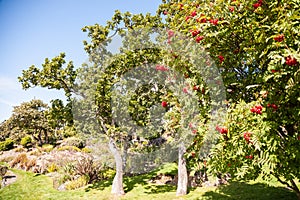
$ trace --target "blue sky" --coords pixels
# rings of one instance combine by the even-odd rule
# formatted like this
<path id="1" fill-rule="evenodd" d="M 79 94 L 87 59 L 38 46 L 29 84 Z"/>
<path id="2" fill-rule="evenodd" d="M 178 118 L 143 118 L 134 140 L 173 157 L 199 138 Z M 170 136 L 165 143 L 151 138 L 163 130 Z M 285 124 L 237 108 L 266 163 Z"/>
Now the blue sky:
<path id="1" fill-rule="evenodd" d="M 29 101 L 34 98 L 44 100 L 47 104 L 51 99 L 62 98 L 64 93 L 40 88 L 29 89 L 25 91 L 21 89 L 21 84 L 17 82 L 17 77 L 21 75 L 22 70 L 26 69 L 33 64 L 40 67 L 46 57 L 51 58 L 62 52 L 66 52 L 66 59 L 74 61 L 75 66 L 80 66 L 87 58 L 83 48 L 82 40 L 87 39 L 87 35 L 80 30 L 86 25 L 103 24 L 112 17 L 115 10 L 128 11 L 132 13 L 155 13 L 161 0 L 0 0 L 0 99 L 0 122 L 10 117 L 13 106 L 19 105 L 22 102 Z"/>

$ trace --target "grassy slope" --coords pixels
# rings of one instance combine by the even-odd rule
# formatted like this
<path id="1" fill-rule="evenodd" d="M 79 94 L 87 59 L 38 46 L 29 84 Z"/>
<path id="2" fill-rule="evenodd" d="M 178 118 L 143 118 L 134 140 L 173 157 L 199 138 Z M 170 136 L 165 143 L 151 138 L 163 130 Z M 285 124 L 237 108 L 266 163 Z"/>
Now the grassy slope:
<path id="1" fill-rule="evenodd" d="M 268 184 L 262 181 L 253 181 L 248 183 L 236 182 L 230 184 L 219 188 L 212 187 L 208 188 L 198 188 L 192 191 L 186 196 L 182 198 L 175 198 L 176 188 L 173 186 L 166 185 L 162 186 L 149 184 L 147 180 L 153 175 L 151 174 L 132 177 L 125 178 L 124 182 L 126 194 L 122 199 L 140 199 L 144 200 L 153 199 L 159 199 L 163 200 L 174 199 L 222 199 L 226 200 L 239 199 L 248 200 L 252 199 L 259 200 L 271 200 L 282 199 L 289 200 L 296 199 L 296 195 L 293 193 L 283 188 L 279 183 L 272 181 Z M 44 175 L 36 175 L 32 173 L 18 170 L 13 170 L 18 178 L 16 182 L 0 190 L 0 199 L 7 200 L 41 200 L 50 199 L 57 200 L 66 199 L 78 200 L 87 199 L 91 200 L 95 199 L 114 199 L 110 194 L 110 189 L 111 181 L 105 181 L 73 191 L 65 191 L 61 192 L 56 190 L 52 187 L 52 179 Z"/>

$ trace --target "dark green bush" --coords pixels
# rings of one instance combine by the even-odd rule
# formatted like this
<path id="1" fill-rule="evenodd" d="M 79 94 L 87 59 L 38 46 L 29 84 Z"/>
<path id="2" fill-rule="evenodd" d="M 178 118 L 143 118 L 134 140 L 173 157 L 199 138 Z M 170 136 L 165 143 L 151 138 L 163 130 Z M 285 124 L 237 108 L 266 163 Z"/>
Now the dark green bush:
<path id="1" fill-rule="evenodd" d="M 26 136 L 22 138 L 20 144 L 24 147 L 30 147 L 32 144 L 32 140 L 31 136 L 27 135 Z"/>
<path id="2" fill-rule="evenodd" d="M 14 141 L 11 139 L 9 138 L 5 140 L 6 141 L 0 142 L 0 151 L 6 151 L 14 148 Z"/>

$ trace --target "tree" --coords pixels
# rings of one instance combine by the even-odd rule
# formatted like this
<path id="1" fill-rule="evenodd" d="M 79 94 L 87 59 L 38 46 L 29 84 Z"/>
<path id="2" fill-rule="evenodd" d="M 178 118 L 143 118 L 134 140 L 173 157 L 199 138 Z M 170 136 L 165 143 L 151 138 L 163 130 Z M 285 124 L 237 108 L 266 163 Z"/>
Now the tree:
<path id="1" fill-rule="evenodd" d="M 294 0 L 280 1 L 267 1 L 263 0 L 253 1 L 193 1 L 185 0 L 181 1 L 164 1 L 158 12 L 165 16 L 166 26 L 175 31 L 180 31 L 192 37 L 209 51 L 212 58 L 214 58 L 222 74 L 227 93 L 229 112 L 227 121 L 215 128 L 222 134 L 211 161 L 212 169 L 226 172 L 230 171 L 234 177 L 253 179 L 259 174 L 274 175 L 281 182 L 287 185 L 295 191 L 300 199 L 300 193 L 294 181 L 299 178 L 299 148 L 295 148 L 299 143 L 299 85 L 299 62 L 300 58 L 299 49 L 299 1 Z M 252 154 L 244 155 L 245 151 Z"/>
<path id="2" fill-rule="evenodd" d="M 40 100 L 38 100 L 34 99 L 29 102 L 25 102 L 23 103 L 19 106 L 15 106 L 13 110 L 12 115 L 8 121 L 10 122 L 10 126 L 12 129 L 16 129 L 21 131 L 26 134 L 31 135 L 38 143 L 41 147 L 41 145 L 49 142 L 49 135 L 51 134 L 52 130 L 47 120 L 46 112 L 48 108 L 47 104 L 44 103 Z"/>

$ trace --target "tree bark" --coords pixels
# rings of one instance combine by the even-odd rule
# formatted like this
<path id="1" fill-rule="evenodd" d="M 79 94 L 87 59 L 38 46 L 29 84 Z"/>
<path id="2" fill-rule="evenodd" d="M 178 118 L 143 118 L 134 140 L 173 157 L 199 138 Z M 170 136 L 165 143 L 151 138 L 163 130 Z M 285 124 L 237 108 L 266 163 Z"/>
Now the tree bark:
<path id="1" fill-rule="evenodd" d="M 116 174 L 113 180 L 111 193 L 118 196 L 126 194 L 125 193 L 123 187 L 123 171 L 122 158 L 120 153 L 115 144 L 114 140 L 111 137 L 109 140 L 109 146 L 110 150 L 114 157 L 116 164 Z"/>
<path id="2" fill-rule="evenodd" d="M 295 180 L 291 180 L 292 188 L 296 193 L 296 194 L 298 198 L 298 200 L 300 200 L 300 191 L 298 187 L 294 181 Z"/>
<path id="3" fill-rule="evenodd" d="M 179 147 L 178 158 L 178 180 L 176 196 L 186 195 L 187 193 L 188 176 L 187 172 L 186 163 L 186 159 L 184 158 L 184 154 L 186 150 L 183 143 L 181 143 Z"/>

